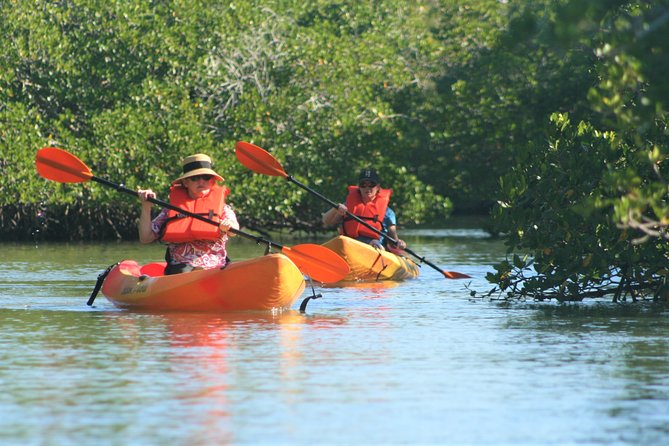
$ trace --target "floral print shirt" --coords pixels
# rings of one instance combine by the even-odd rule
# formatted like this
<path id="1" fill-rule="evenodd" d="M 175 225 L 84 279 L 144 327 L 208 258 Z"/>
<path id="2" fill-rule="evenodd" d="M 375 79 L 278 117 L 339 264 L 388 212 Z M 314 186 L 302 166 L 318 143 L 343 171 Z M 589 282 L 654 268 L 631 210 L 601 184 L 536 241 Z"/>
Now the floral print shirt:
<path id="1" fill-rule="evenodd" d="M 167 243 L 171 258 L 171 263 L 176 264 L 187 264 L 195 268 L 211 269 L 225 266 L 227 257 L 226 246 L 228 238 L 228 234 L 222 234 L 220 238 L 216 240 L 196 240 L 191 242 L 177 243 Z M 168 217 L 168 209 L 163 209 L 152 221 L 152 231 L 158 238 Z M 236 214 L 229 205 L 225 205 L 223 211 L 222 219 L 227 218 L 237 223 Z"/>

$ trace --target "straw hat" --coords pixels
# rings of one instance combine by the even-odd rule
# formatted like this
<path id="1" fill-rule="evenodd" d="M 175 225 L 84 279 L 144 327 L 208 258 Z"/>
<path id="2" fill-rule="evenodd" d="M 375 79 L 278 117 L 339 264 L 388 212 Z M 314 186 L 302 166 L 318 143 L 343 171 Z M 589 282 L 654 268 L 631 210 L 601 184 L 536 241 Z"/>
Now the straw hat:
<path id="1" fill-rule="evenodd" d="M 196 154 L 184 158 L 182 162 L 182 175 L 171 183 L 175 184 L 186 178 L 198 175 L 211 175 L 219 181 L 223 181 L 224 179 L 212 169 L 212 162 L 210 156 L 203 154 Z"/>

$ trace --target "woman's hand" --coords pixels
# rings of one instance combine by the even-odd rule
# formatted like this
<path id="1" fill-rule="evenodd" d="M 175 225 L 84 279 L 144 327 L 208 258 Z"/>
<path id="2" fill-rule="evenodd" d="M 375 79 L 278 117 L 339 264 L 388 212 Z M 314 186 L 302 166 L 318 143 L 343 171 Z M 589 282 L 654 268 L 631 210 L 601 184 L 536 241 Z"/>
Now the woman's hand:
<path id="1" fill-rule="evenodd" d="M 231 228 L 235 229 L 239 229 L 238 228 L 234 221 L 228 218 L 224 218 L 219 224 L 219 227 L 222 233 L 228 233 L 228 232 Z M 229 233 L 228 235 L 234 235 L 233 233 Z"/>
<path id="2" fill-rule="evenodd" d="M 155 192 L 150 189 L 145 190 L 139 189 L 138 189 L 137 193 L 139 198 L 142 203 L 143 204 L 150 203 L 148 200 L 152 198 L 153 199 L 157 198 Z"/>

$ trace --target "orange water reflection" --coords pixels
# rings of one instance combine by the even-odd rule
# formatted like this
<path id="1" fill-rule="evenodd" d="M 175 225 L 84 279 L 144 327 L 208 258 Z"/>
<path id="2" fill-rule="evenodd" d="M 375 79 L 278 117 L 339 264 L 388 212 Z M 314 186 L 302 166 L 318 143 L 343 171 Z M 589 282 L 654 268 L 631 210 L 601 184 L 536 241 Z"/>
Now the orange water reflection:
<path id="1" fill-rule="evenodd" d="M 292 388 L 304 355 L 302 343 L 305 330 L 324 330 L 347 323 L 346 318 L 308 315 L 293 310 L 274 313 L 266 312 L 239 312 L 213 315 L 209 313 L 115 313 L 113 317 L 116 328 L 122 330 L 129 349 L 136 351 L 138 345 L 146 344 L 148 337 L 160 337 L 154 340 L 160 350 L 155 350 L 152 360 L 161 362 L 163 370 L 185 382 L 173 384 L 181 387 L 177 390 L 177 397 L 187 407 L 198 407 L 191 414 L 191 418 L 186 420 L 193 430 L 193 444 L 227 444 L 234 441 L 234 429 L 232 424 L 236 414 L 235 401 L 230 399 L 231 392 L 242 382 L 246 386 L 245 374 L 255 371 L 246 367 L 249 361 L 264 360 L 277 361 L 277 369 L 273 374 L 279 381 L 277 387 L 284 389 Z M 175 381 L 169 376 L 166 381 Z M 264 354 L 268 358 L 257 358 Z"/>
<path id="2" fill-rule="evenodd" d="M 404 283 L 400 281 L 382 280 L 384 281 L 376 281 L 372 282 L 364 281 L 345 281 L 339 282 L 332 284 L 323 284 L 322 286 L 325 288 L 336 288 L 359 289 L 369 290 L 373 291 L 378 290 L 388 289 L 396 287 Z"/>

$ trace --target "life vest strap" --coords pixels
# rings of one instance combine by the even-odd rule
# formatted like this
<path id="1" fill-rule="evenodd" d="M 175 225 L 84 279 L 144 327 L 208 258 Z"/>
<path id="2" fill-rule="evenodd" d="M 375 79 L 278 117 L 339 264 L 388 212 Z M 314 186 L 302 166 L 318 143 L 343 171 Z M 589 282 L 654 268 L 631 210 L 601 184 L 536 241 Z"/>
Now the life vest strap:
<path id="1" fill-rule="evenodd" d="M 377 215 L 372 216 L 374 217 L 369 217 L 356 215 L 354 216 L 362 220 L 368 220 L 374 222 L 379 222 L 379 216 Z M 347 217 L 344 217 L 343 221 L 346 221 L 355 220 L 355 218 L 349 216 L 345 216 Z"/>

